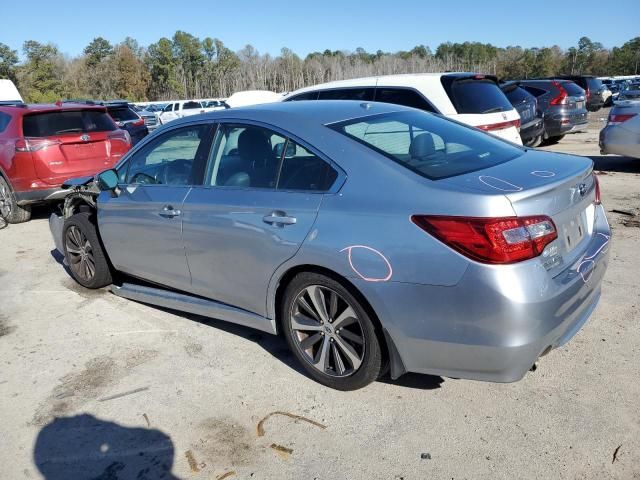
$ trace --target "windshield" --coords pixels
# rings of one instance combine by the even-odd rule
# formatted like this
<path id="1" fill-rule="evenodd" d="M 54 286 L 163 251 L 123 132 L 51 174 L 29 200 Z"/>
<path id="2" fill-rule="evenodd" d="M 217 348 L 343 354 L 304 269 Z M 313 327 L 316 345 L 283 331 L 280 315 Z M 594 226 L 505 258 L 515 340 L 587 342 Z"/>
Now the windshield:
<path id="1" fill-rule="evenodd" d="M 522 149 L 495 138 L 490 135 L 425 112 L 395 112 L 395 113 L 376 115 L 328 125 L 332 129 L 360 143 L 423 176 L 435 180 L 455 176 L 491 167 L 514 159 L 523 153 Z"/>

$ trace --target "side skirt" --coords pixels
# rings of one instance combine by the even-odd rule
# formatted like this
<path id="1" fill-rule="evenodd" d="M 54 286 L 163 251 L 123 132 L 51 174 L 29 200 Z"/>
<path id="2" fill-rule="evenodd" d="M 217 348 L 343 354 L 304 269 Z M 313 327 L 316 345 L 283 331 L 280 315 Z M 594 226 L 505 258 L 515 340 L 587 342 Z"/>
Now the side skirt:
<path id="1" fill-rule="evenodd" d="M 276 334 L 273 322 L 268 319 L 250 312 L 221 303 L 199 297 L 160 288 L 139 285 L 132 283 L 123 283 L 122 286 L 112 285 L 111 292 L 121 297 L 174 310 L 181 311 L 230 322 L 263 331 L 267 333 Z"/>

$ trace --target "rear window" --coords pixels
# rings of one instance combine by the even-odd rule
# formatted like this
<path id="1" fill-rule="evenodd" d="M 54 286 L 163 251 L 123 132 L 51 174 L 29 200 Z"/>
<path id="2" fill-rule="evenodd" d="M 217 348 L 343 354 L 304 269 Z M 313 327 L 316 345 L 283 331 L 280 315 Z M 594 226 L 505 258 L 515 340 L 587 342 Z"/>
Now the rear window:
<path id="1" fill-rule="evenodd" d="M 45 112 L 23 116 L 23 134 L 27 137 L 44 137 L 68 133 L 86 133 L 102 131 L 112 131 L 117 129 L 116 125 L 106 112 L 95 110 L 78 110 L 74 111 L 65 111 Z"/>
<path id="2" fill-rule="evenodd" d="M 430 179 L 435 180 L 460 175 L 494 166 L 511 160 L 521 155 L 522 150 L 487 134 L 429 114 L 414 111 L 375 115 L 329 125 L 334 130 L 360 143 L 402 165 L 413 172 Z"/>
<path id="3" fill-rule="evenodd" d="M 532 95 L 522 88 L 513 84 L 512 86 L 503 87 L 503 91 L 512 105 L 519 105 L 528 102 L 532 100 Z"/>
<path id="4" fill-rule="evenodd" d="M 473 77 L 459 78 L 443 76 L 442 83 L 451 101 L 459 114 L 483 114 L 507 111 L 512 110 L 513 107 L 495 82 L 488 78 L 477 78 Z"/>
<path id="5" fill-rule="evenodd" d="M 602 86 L 603 85 L 602 81 L 596 78 L 587 78 L 587 83 L 591 91 L 595 91 L 599 90 Z"/>
<path id="6" fill-rule="evenodd" d="M 567 82 L 562 83 L 562 87 L 566 90 L 569 96 L 581 96 L 585 95 L 585 91 L 578 85 L 575 83 L 571 81 Z"/>
<path id="7" fill-rule="evenodd" d="M 118 108 L 107 108 L 108 112 L 113 119 L 119 122 L 127 121 L 132 120 L 138 120 L 138 115 L 128 107 L 120 107 Z"/>

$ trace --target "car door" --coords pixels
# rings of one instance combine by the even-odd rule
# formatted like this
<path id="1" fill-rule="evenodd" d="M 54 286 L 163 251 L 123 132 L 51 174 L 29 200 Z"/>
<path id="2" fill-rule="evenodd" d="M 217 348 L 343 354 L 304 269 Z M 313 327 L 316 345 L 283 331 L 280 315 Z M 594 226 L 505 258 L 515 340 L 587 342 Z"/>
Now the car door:
<path id="1" fill-rule="evenodd" d="M 305 147 L 284 135 L 263 127 L 244 123 L 224 124 L 219 125 L 202 186 L 192 188 L 183 204 L 183 239 L 192 277 L 192 292 L 262 315 L 266 315 L 266 297 L 269 281 L 277 267 L 295 255 L 314 224 L 323 194 L 336 181 L 337 171 L 309 147 Z"/>
<path id="2" fill-rule="evenodd" d="M 191 187 L 201 175 L 209 154 L 213 133 L 213 124 L 195 123 L 174 128 L 158 136 L 133 153 L 118 172 L 121 183 L 116 195 L 104 191 L 98 199 L 98 222 L 102 240 L 111 261 L 117 270 L 153 282 L 179 289 L 189 289 L 191 279 L 182 242 L 182 204 Z"/>

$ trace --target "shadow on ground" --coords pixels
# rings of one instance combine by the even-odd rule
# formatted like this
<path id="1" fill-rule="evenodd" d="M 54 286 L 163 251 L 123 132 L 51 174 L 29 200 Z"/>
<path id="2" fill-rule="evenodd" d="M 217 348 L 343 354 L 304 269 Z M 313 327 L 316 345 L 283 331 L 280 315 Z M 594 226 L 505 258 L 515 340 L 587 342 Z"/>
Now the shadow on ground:
<path id="1" fill-rule="evenodd" d="M 599 171 L 608 172 L 631 173 L 635 173 L 640 174 L 640 160 L 628 157 L 616 156 L 597 156 L 589 156 L 594 162 L 594 170 Z"/>
<path id="2" fill-rule="evenodd" d="M 34 462 L 45 480 L 91 479 L 96 480 L 153 480 L 157 479 L 180 480 L 171 473 L 174 460 L 174 446 L 169 436 L 157 429 L 124 427 L 116 423 L 102 420 L 87 414 L 70 417 L 56 418 L 39 432 L 34 449 Z"/>

